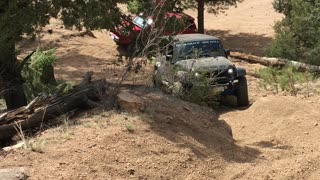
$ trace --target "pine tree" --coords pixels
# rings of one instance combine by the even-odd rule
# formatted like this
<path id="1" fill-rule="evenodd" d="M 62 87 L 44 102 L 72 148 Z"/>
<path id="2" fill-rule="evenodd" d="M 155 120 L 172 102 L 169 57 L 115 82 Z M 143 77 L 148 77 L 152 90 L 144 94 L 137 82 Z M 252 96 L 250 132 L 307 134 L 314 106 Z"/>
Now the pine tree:
<path id="1" fill-rule="evenodd" d="M 268 49 L 267 54 L 271 56 L 286 58 L 291 60 L 295 60 L 313 64 L 320 65 L 320 39 L 317 37 L 320 37 L 320 0 L 311 0 L 307 1 L 303 0 L 275 0 L 274 5 L 275 9 L 279 12 L 284 14 L 285 18 L 281 21 L 276 23 L 275 27 L 276 36 L 272 46 Z"/>
<path id="2" fill-rule="evenodd" d="M 72 27 L 74 26 L 80 29 L 85 26 L 88 29 L 109 29 L 118 22 L 121 13 L 119 8 L 117 8 L 117 3 L 125 2 L 122 0 L 97 0 L 93 1 L 83 0 L 71 1 L 49 0 L 22 0 L 0 0 L 0 74 L 1 88 L 2 95 L 6 101 L 7 109 L 13 109 L 27 104 L 23 86 L 23 80 L 21 76 L 21 71 L 22 67 L 16 58 L 16 54 L 15 45 L 21 35 L 26 34 L 30 35 L 34 33 L 38 27 L 44 26 L 49 23 L 49 19 L 52 17 L 61 17 L 66 27 Z"/>

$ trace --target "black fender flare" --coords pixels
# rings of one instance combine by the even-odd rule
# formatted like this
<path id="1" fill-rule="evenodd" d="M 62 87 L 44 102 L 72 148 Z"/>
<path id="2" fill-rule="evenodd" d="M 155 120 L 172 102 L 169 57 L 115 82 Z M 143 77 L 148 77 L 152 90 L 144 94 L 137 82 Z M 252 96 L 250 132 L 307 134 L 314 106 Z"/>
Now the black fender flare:
<path id="1" fill-rule="evenodd" d="M 245 69 L 243 68 L 236 68 L 236 70 L 237 74 L 236 72 L 237 77 L 241 77 L 246 75 L 247 74 Z"/>

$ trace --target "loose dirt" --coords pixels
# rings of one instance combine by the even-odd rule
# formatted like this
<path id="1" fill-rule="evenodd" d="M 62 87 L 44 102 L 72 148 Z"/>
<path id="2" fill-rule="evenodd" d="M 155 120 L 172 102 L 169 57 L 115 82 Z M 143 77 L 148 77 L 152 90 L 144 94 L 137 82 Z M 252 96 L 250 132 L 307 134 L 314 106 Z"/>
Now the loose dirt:
<path id="1" fill-rule="evenodd" d="M 222 39 L 224 43 L 226 48 L 230 48 L 232 50 L 241 51 L 258 55 L 264 55 L 266 47 L 271 43 L 274 35 L 273 27 L 275 22 L 281 20 L 284 16 L 275 12 L 272 5 L 273 0 L 246 0 L 242 3 L 239 3 L 237 7 L 231 7 L 223 13 L 217 15 L 205 13 L 205 25 L 206 33 L 216 36 Z M 197 13 L 190 10 L 186 12 L 191 15 L 195 18 L 197 18 Z"/>
<path id="2" fill-rule="evenodd" d="M 311 97 L 295 97 L 287 95 L 277 95 L 258 88 L 259 79 L 252 75 L 264 66 L 233 60 L 236 65 L 247 68 L 251 106 L 244 109 L 226 107 L 212 110 L 165 95 L 149 87 L 151 70 L 148 65 L 141 74 L 133 74 L 127 82 L 134 86 L 126 89 L 141 96 L 147 104 L 146 113 L 133 114 L 96 110 L 81 113 L 59 127 L 50 127 L 31 140 L 37 142 L 45 142 L 38 145 L 38 152 L 23 149 L 7 152 L 0 151 L 0 168 L 25 167 L 31 179 L 282 179 L 320 179 L 320 145 L 318 139 L 320 132 L 320 99 L 318 95 Z M 74 36 L 79 32 L 61 29 L 61 22 L 53 20 L 51 25 L 43 29 L 43 35 L 40 46 L 48 48 L 55 47 L 60 60 L 55 66 L 57 79 L 79 82 L 87 70 L 94 71 L 95 77 L 116 80 L 121 74 L 122 64 L 118 60 L 121 55 L 105 31 L 94 32 L 95 38 L 88 36 Z M 217 15 L 206 14 L 206 31 L 223 39 L 226 47 L 262 55 L 264 50 L 271 41 L 274 34 L 272 27 L 275 22 L 283 17 L 272 10 L 272 0 L 246 0 L 236 8 L 231 8 L 224 14 Z M 18 45 L 22 50 L 21 58 L 38 46 L 38 42 L 25 39 Z M 66 122 L 67 117 L 61 117 L 59 121 Z M 188 10 L 195 18 L 197 13 Z M 54 30 L 52 34 L 46 31 L 50 29 Z"/>

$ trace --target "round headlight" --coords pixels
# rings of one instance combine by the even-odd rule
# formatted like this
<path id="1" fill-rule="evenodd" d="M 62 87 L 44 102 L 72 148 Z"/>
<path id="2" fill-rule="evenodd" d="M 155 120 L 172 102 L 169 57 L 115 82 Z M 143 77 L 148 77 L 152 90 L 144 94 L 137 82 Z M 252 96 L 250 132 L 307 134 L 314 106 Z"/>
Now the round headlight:
<path id="1" fill-rule="evenodd" d="M 233 69 L 229 69 L 228 71 L 228 75 L 229 73 L 230 75 L 234 73 L 234 70 Z"/>

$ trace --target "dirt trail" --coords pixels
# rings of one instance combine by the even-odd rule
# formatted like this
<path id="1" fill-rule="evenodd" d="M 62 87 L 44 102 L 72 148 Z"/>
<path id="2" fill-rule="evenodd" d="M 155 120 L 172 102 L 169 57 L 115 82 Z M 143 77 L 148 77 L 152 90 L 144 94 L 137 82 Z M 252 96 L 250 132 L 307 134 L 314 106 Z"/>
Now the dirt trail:
<path id="1" fill-rule="evenodd" d="M 251 164 L 230 164 L 228 168 L 232 173 L 228 178 L 235 177 L 243 179 L 318 179 L 320 176 L 320 145 L 318 141 L 318 136 L 320 133 L 320 129 L 319 125 L 320 121 L 320 114 L 319 110 L 320 106 L 320 97 L 311 98 L 306 100 L 289 96 L 271 96 L 259 98 L 249 109 L 241 111 L 222 112 L 220 118 L 225 120 L 230 124 L 233 129 L 235 139 L 239 145 L 245 145 L 257 149 L 262 154 L 258 160 Z"/>

